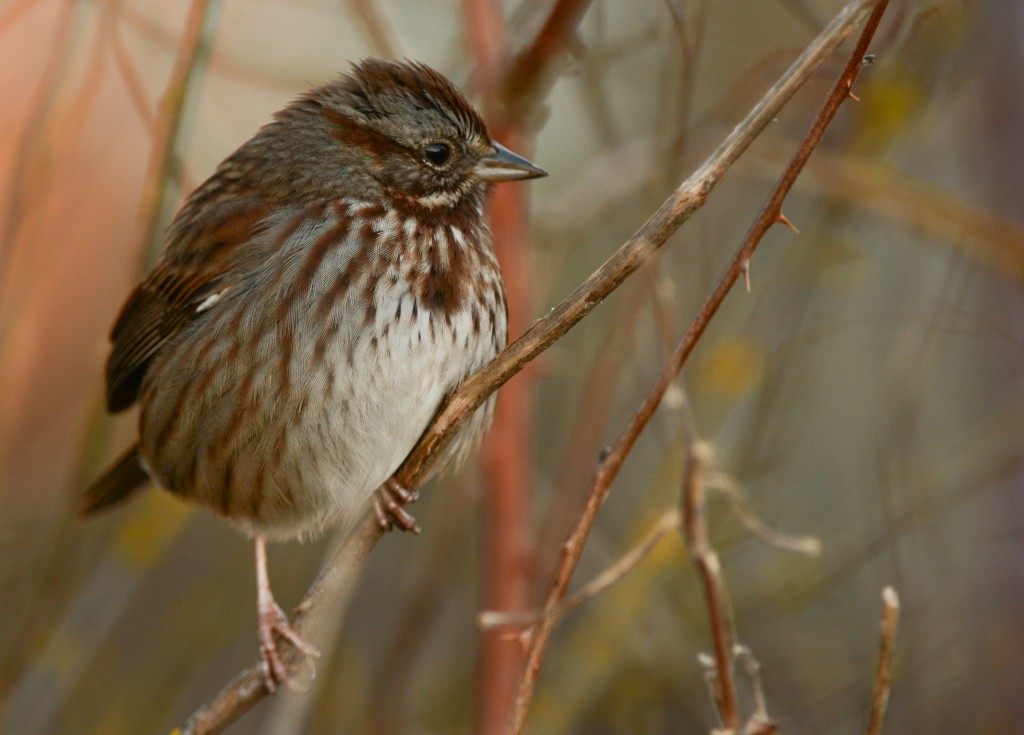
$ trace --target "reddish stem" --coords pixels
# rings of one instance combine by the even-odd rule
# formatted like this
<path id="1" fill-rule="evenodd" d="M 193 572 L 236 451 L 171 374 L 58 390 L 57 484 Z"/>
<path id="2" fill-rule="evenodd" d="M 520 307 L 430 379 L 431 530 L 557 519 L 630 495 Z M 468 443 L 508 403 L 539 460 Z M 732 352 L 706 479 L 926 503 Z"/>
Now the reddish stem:
<path id="1" fill-rule="evenodd" d="M 529 440 L 533 423 L 530 371 L 526 370 L 513 377 L 499 393 L 494 426 L 484 445 L 483 454 L 484 519 L 483 538 L 483 609 L 502 611 L 523 610 L 530 604 L 526 559 L 530 549 L 530 489 L 533 485 L 532 449 Z M 524 186 L 506 185 L 497 189 L 489 209 L 496 250 L 508 290 L 510 335 L 520 335 L 529 319 L 532 301 L 528 280 L 527 213 Z M 519 673 L 524 663 L 523 647 L 498 630 L 480 632 L 479 672 L 476 733 L 500 733 L 510 713 Z M 522 151 L 526 140 L 518 131 L 499 129 L 495 135 L 513 150 Z"/>
<path id="2" fill-rule="evenodd" d="M 482 451 L 483 520 L 482 551 L 482 609 L 513 612 L 528 607 L 530 601 L 526 564 L 530 538 L 529 489 L 532 485 L 532 464 L 529 438 L 532 418 L 529 380 L 522 373 L 507 383 L 498 398 L 494 424 Z M 498 0 L 466 1 L 464 5 L 468 42 L 476 62 L 476 82 L 484 97 L 484 108 L 491 136 L 510 149 L 523 154 L 528 146 L 520 125 L 508 123 L 503 108 L 495 103 L 495 94 L 504 72 L 508 51 L 501 5 Z M 524 187 L 506 184 L 494 189 L 488 210 L 495 250 L 502 267 L 508 298 L 510 337 L 521 334 L 532 310 L 532 295 L 529 288 L 527 255 L 528 220 Z M 522 647 L 499 631 L 480 631 L 477 670 L 475 733 L 498 735 L 509 716 L 524 658 Z"/>

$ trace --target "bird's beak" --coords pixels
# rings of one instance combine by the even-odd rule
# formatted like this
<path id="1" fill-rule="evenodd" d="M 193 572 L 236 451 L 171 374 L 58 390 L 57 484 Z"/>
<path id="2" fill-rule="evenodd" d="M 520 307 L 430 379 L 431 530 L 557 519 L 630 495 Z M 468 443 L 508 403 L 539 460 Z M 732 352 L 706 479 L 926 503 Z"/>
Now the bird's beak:
<path id="1" fill-rule="evenodd" d="M 547 176 L 547 172 L 520 156 L 497 143 L 492 141 L 495 151 L 479 161 L 474 170 L 476 175 L 481 179 L 488 182 L 501 182 L 535 178 Z"/>

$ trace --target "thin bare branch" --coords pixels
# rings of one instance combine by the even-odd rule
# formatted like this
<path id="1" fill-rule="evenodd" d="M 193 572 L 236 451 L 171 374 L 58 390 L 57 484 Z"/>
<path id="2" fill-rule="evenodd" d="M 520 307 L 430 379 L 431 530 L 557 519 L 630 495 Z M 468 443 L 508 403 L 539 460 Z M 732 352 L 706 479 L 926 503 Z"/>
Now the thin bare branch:
<path id="1" fill-rule="evenodd" d="M 688 444 L 682 488 L 683 526 L 690 554 L 699 571 L 703 583 L 714 652 L 713 662 L 708 679 L 720 718 L 727 732 L 735 733 L 740 724 L 740 714 L 733 674 L 732 659 L 735 637 L 731 607 L 718 555 L 710 543 L 707 527 L 705 470 L 710 458 L 710 448 L 698 442 Z"/>
<path id="2" fill-rule="evenodd" d="M 883 610 L 879 655 L 874 680 L 872 703 L 867 735 L 880 735 L 890 694 L 892 671 L 892 665 L 900 607 L 898 595 L 894 587 L 888 586 L 882 590 Z"/>
<path id="3" fill-rule="evenodd" d="M 716 471 L 710 471 L 708 479 L 709 485 L 723 494 L 730 504 L 735 514 L 751 533 L 764 542 L 778 548 L 815 557 L 821 552 L 822 544 L 819 539 L 811 536 L 799 537 L 784 533 L 769 526 L 749 507 L 742 491 L 737 485 L 734 479 Z"/>
<path id="4" fill-rule="evenodd" d="M 749 730 L 752 725 L 756 727 L 762 724 L 772 724 L 767 712 L 767 705 L 760 673 L 760 665 L 750 649 L 744 645 L 735 645 L 733 653 L 734 657 L 743 668 L 749 682 L 754 702 L 754 710 L 746 723 Z"/>
<path id="5" fill-rule="evenodd" d="M 484 108 L 490 118 L 493 113 L 493 94 L 497 85 L 505 63 L 507 51 L 507 39 L 501 2 L 496 0 L 463 0 L 462 7 L 466 37 L 474 61 L 475 83 L 485 94 Z"/>
<path id="6" fill-rule="evenodd" d="M 560 617 L 570 610 L 594 598 L 625 577 L 642 562 L 667 534 L 681 525 L 682 517 L 677 508 L 663 514 L 648 533 L 643 540 L 589 582 L 565 597 L 558 607 L 541 610 L 517 611 L 508 612 L 485 610 L 478 615 L 478 624 L 482 629 L 489 630 L 513 625 L 518 626 L 532 625 L 547 617 Z"/>

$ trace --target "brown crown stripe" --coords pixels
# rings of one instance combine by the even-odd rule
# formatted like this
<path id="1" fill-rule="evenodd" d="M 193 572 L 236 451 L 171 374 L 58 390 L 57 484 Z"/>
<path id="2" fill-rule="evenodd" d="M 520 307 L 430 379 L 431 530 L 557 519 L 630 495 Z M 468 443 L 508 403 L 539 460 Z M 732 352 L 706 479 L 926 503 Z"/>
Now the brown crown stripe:
<path id="1" fill-rule="evenodd" d="M 367 154 L 377 162 L 381 162 L 393 157 L 406 155 L 406 151 L 403 147 L 387 136 L 371 129 L 357 121 L 329 107 L 321 107 L 322 113 L 331 124 L 329 133 L 347 148 L 355 148 Z"/>

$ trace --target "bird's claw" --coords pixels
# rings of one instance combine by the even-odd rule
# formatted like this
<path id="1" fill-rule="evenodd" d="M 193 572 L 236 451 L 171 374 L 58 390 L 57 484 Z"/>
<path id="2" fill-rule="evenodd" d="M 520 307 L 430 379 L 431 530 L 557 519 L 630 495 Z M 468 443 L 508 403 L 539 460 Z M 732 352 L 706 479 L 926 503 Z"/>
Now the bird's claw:
<path id="1" fill-rule="evenodd" d="M 386 531 L 396 528 L 408 532 L 419 533 L 420 529 L 414 517 L 406 510 L 404 506 L 415 501 L 418 497 L 418 493 L 407 489 L 392 477 L 387 480 L 376 492 L 374 498 L 374 506 L 378 524 L 382 531 Z"/>

